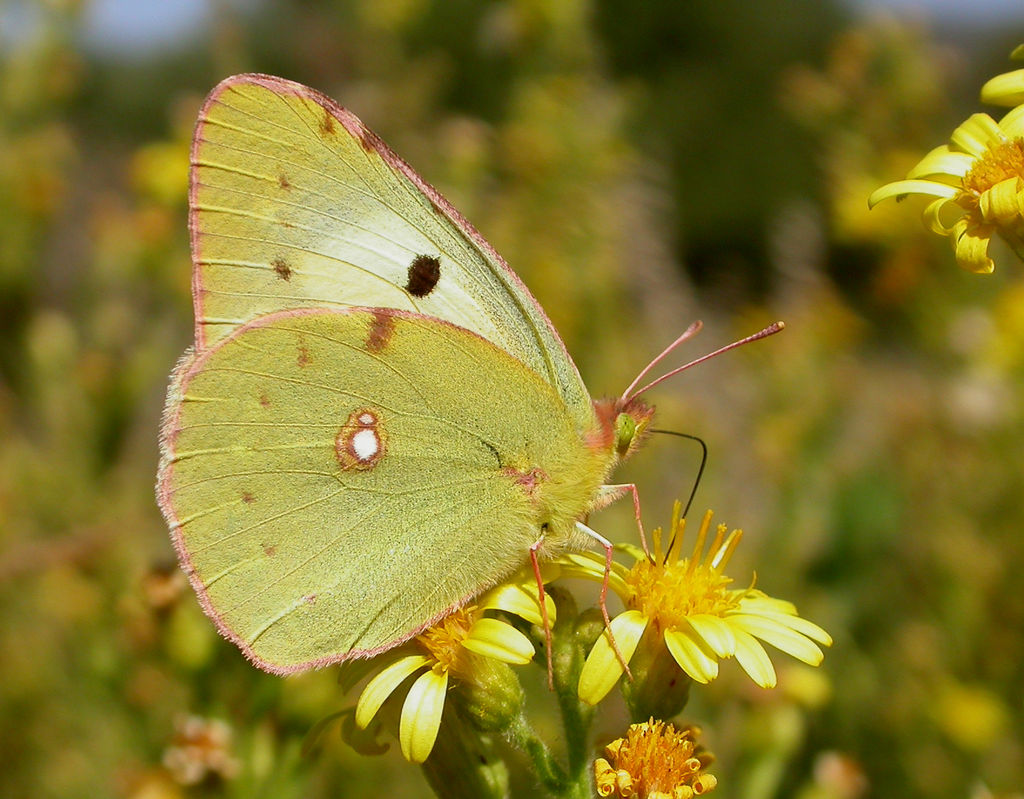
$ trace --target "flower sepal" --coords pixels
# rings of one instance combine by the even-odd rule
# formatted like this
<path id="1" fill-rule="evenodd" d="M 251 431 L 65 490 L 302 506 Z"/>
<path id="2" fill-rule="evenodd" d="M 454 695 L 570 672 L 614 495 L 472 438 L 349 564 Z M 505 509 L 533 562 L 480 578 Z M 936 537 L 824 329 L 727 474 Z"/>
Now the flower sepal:
<path id="1" fill-rule="evenodd" d="M 634 723 L 653 718 L 671 718 L 682 712 L 688 702 L 692 678 L 682 670 L 655 630 L 651 627 L 642 638 L 630 663 L 633 679 L 623 678 L 620 683 L 620 690 L 628 709 L 630 718 Z"/>
<path id="2" fill-rule="evenodd" d="M 453 701 L 462 715 L 469 721 L 476 730 L 483 732 L 504 732 L 523 712 L 524 692 L 518 677 L 510 666 L 503 662 L 485 657 L 475 657 L 469 673 L 472 677 L 460 683 L 458 691 L 452 694 Z"/>

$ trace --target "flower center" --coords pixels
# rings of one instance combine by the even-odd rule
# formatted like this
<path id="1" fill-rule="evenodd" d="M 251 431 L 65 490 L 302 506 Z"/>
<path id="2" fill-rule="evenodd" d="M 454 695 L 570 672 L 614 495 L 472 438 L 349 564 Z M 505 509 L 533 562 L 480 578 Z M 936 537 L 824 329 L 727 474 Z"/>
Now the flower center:
<path id="1" fill-rule="evenodd" d="M 661 630 L 678 628 L 684 625 L 686 617 L 698 614 L 724 615 L 738 606 L 738 600 L 728 587 L 732 580 L 706 564 L 693 562 L 688 557 L 678 561 L 669 561 L 663 564 L 640 560 L 634 565 L 625 579 L 632 590 L 628 605 L 653 621 Z"/>
<path id="2" fill-rule="evenodd" d="M 595 763 L 595 775 L 600 795 L 607 796 L 617 793 L 621 796 L 652 797 L 691 797 L 712 791 L 718 782 L 715 777 L 704 772 L 712 759 L 710 754 L 698 747 L 695 740 L 700 733 L 696 728 L 687 727 L 677 730 L 672 724 L 651 720 L 645 723 L 631 725 L 625 737 L 610 744 L 605 751 L 608 759 L 600 758 Z"/>
<path id="3" fill-rule="evenodd" d="M 1024 138 L 1015 138 L 989 148 L 974 164 L 964 176 L 962 181 L 964 189 L 969 192 L 976 198 L 996 185 L 1010 178 L 1024 177 Z"/>
<path id="4" fill-rule="evenodd" d="M 458 609 L 415 638 L 437 662 L 437 666 L 446 671 L 455 670 L 462 661 L 465 651 L 462 645 L 474 622 L 475 607 L 468 607 Z"/>

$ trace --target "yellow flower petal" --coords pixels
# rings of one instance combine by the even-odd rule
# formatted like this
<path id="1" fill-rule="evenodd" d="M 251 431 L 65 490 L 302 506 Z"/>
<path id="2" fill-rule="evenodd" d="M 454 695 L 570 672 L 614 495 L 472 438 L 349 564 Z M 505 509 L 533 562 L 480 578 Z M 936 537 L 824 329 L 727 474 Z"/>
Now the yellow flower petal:
<path id="1" fill-rule="evenodd" d="M 981 157 L 990 146 L 1003 142 L 1005 138 L 997 124 L 989 115 L 982 113 L 975 113 L 955 129 L 951 137 L 951 141 L 954 146 L 976 157 Z"/>
<path id="2" fill-rule="evenodd" d="M 923 217 L 926 224 L 933 233 L 942 236 L 950 236 L 953 231 L 952 225 L 964 216 L 964 211 L 955 201 L 949 198 L 940 198 L 931 202 L 923 211 Z M 951 213 L 947 214 L 952 224 L 948 225 L 942 221 L 942 217 L 948 208 Z"/>
<path id="3" fill-rule="evenodd" d="M 386 667 L 369 682 L 360 695 L 356 708 L 355 719 L 358 726 L 365 729 L 386 699 L 407 677 L 428 664 L 428 658 L 421 655 L 415 655 L 402 658 Z"/>
<path id="4" fill-rule="evenodd" d="M 636 561 L 648 558 L 641 547 L 627 542 L 628 543 L 618 543 L 614 545 L 615 551 L 620 551 L 630 556 Z"/>
<path id="5" fill-rule="evenodd" d="M 818 646 L 808 638 L 777 621 L 760 616 L 744 615 L 736 615 L 729 617 L 734 625 L 786 653 L 810 665 L 817 666 L 822 662 L 824 655 Z"/>
<path id="6" fill-rule="evenodd" d="M 910 194 L 924 194 L 948 199 L 957 195 L 959 190 L 955 187 L 929 180 L 903 180 L 886 184 L 875 190 L 870 196 L 868 200 L 869 207 L 873 207 L 883 200 L 893 198 L 899 200 Z"/>
<path id="7" fill-rule="evenodd" d="M 984 84 L 981 90 L 981 100 L 985 103 L 1002 106 L 1013 106 L 1024 103 L 1024 68 L 995 76 Z"/>
<path id="8" fill-rule="evenodd" d="M 596 704 L 607 695 L 623 673 L 623 668 L 610 642 L 606 631 L 599 637 L 587 658 L 581 671 L 577 692 L 580 699 L 592 705 Z M 623 658 L 628 662 L 634 653 L 647 624 L 647 619 L 638 610 L 630 610 L 619 615 L 611 621 L 611 632 Z"/>
<path id="9" fill-rule="evenodd" d="M 753 614 L 773 621 L 795 631 L 820 644 L 831 647 L 833 641 L 830 635 L 821 627 L 795 614 L 795 610 L 791 613 L 779 613 L 769 610 L 755 610 Z M 752 611 L 746 603 L 741 603 L 741 611 Z"/>
<path id="10" fill-rule="evenodd" d="M 968 226 L 966 220 L 961 220 L 964 224 L 958 223 L 955 241 L 955 253 L 958 264 L 969 271 L 976 273 L 991 273 L 994 268 L 994 262 L 988 257 L 987 252 L 993 230 L 992 226 L 987 225 L 972 227 Z"/>
<path id="11" fill-rule="evenodd" d="M 736 660 L 756 684 L 763 688 L 770 688 L 775 686 L 777 682 L 776 674 L 770 659 L 762 645 L 750 634 L 738 630 L 736 634 L 737 641 Z"/>
<path id="12" fill-rule="evenodd" d="M 770 614 L 797 615 L 796 605 L 788 600 L 772 597 L 757 589 L 747 590 L 740 602 L 740 607 L 746 612 L 761 614 Z"/>
<path id="13" fill-rule="evenodd" d="M 477 604 L 478 608 L 482 610 L 493 609 L 503 610 L 517 615 L 533 624 L 541 624 L 543 620 L 538 599 L 538 591 L 536 586 L 531 587 L 524 583 L 515 582 L 501 585 L 493 589 L 483 596 Z M 549 595 L 545 594 L 545 604 L 547 608 L 549 623 L 554 624 L 556 611 L 554 602 Z"/>
<path id="14" fill-rule="evenodd" d="M 605 565 L 605 560 L 603 556 L 592 552 L 576 552 L 563 554 L 558 561 L 561 567 L 563 577 L 574 577 L 600 581 L 604 579 Z M 629 568 L 613 560 L 608 587 L 626 602 L 631 592 L 624 579 L 629 572 Z"/>
<path id="15" fill-rule="evenodd" d="M 522 665 L 528 663 L 533 659 L 535 652 L 533 645 L 525 635 L 507 623 L 494 618 L 481 618 L 475 623 L 462 643 L 466 649 L 475 653 L 508 663 Z"/>
<path id="16" fill-rule="evenodd" d="M 983 220 L 998 223 L 1009 223 L 1015 220 L 1018 215 L 1018 195 L 1020 191 L 1021 179 L 1015 176 L 1001 181 L 982 194 L 979 205 Z"/>
<path id="17" fill-rule="evenodd" d="M 1024 105 L 1019 105 L 1005 114 L 999 121 L 999 126 L 1007 137 L 1011 139 L 1024 136 Z"/>
<path id="18" fill-rule="evenodd" d="M 728 621 L 719 616 L 708 614 L 695 614 L 686 618 L 696 632 L 719 658 L 728 657 L 734 654 L 736 644 L 735 637 L 730 626 L 731 616 Z"/>
<path id="19" fill-rule="evenodd" d="M 669 630 L 664 633 L 664 638 L 666 646 L 681 669 L 697 682 L 708 683 L 718 675 L 718 661 L 704 649 L 706 645 L 691 632 L 685 632 L 678 630 Z"/>
<path id="20" fill-rule="evenodd" d="M 399 738 L 402 754 L 410 763 L 423 763 L 429 755 L 435 742 L 440 724 L 447 689 L 448 675 L 446 670 L 436 671 L 432 669 L 420 676 L 411 687 L 404 703 L 399 726 Z"/>
<path id="21" fill-rule="evenodd" d="M 933 178 L 947 176 L 954 181 L 963 177 L 976 162 L 976 158 L 964 153 L 951 151 L 948 146 L 944 145 L 934 149 L 920 160 L 917 165 L 908 172 L 907 179 Z"/>

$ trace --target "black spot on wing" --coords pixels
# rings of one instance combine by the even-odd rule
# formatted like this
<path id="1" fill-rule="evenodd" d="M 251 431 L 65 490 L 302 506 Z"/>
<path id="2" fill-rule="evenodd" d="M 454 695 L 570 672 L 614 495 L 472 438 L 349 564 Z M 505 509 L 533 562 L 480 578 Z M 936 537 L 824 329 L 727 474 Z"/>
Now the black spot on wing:
<path id="1" fill-rule="evenodd" d="M 437 256 L 417 255 L 409 267 L 407 283 L 404 288 L 410 295 L 420 298 L 427 296 L 436 286 L 440 278 L 440 262 Z"/>

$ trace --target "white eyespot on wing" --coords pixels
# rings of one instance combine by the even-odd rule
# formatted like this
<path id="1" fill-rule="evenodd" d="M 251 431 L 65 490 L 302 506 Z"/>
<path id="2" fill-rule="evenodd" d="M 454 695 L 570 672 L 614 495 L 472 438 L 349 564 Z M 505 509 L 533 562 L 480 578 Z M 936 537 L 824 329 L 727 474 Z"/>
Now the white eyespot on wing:
<path id="1" fill-rule="evenodd" d="M 380 442 L 376 430 L 372 428 L 362 428 L 355 433 L 351 438 L 351 447 L 355 456 L 359 461 L 364 463 L 372 461 L 380 449 Z"/>
<path id="2" fill-rule="evenodd" d="M 375 409 L 362 408 L 351 413 L 346 422 L 339 430 L 335 439 L 335 452 L 337 460 L 342 470 L 368 470 L 374 468 L 384 456 L 386 451 L 386 434 L 380 416 Z"/>

